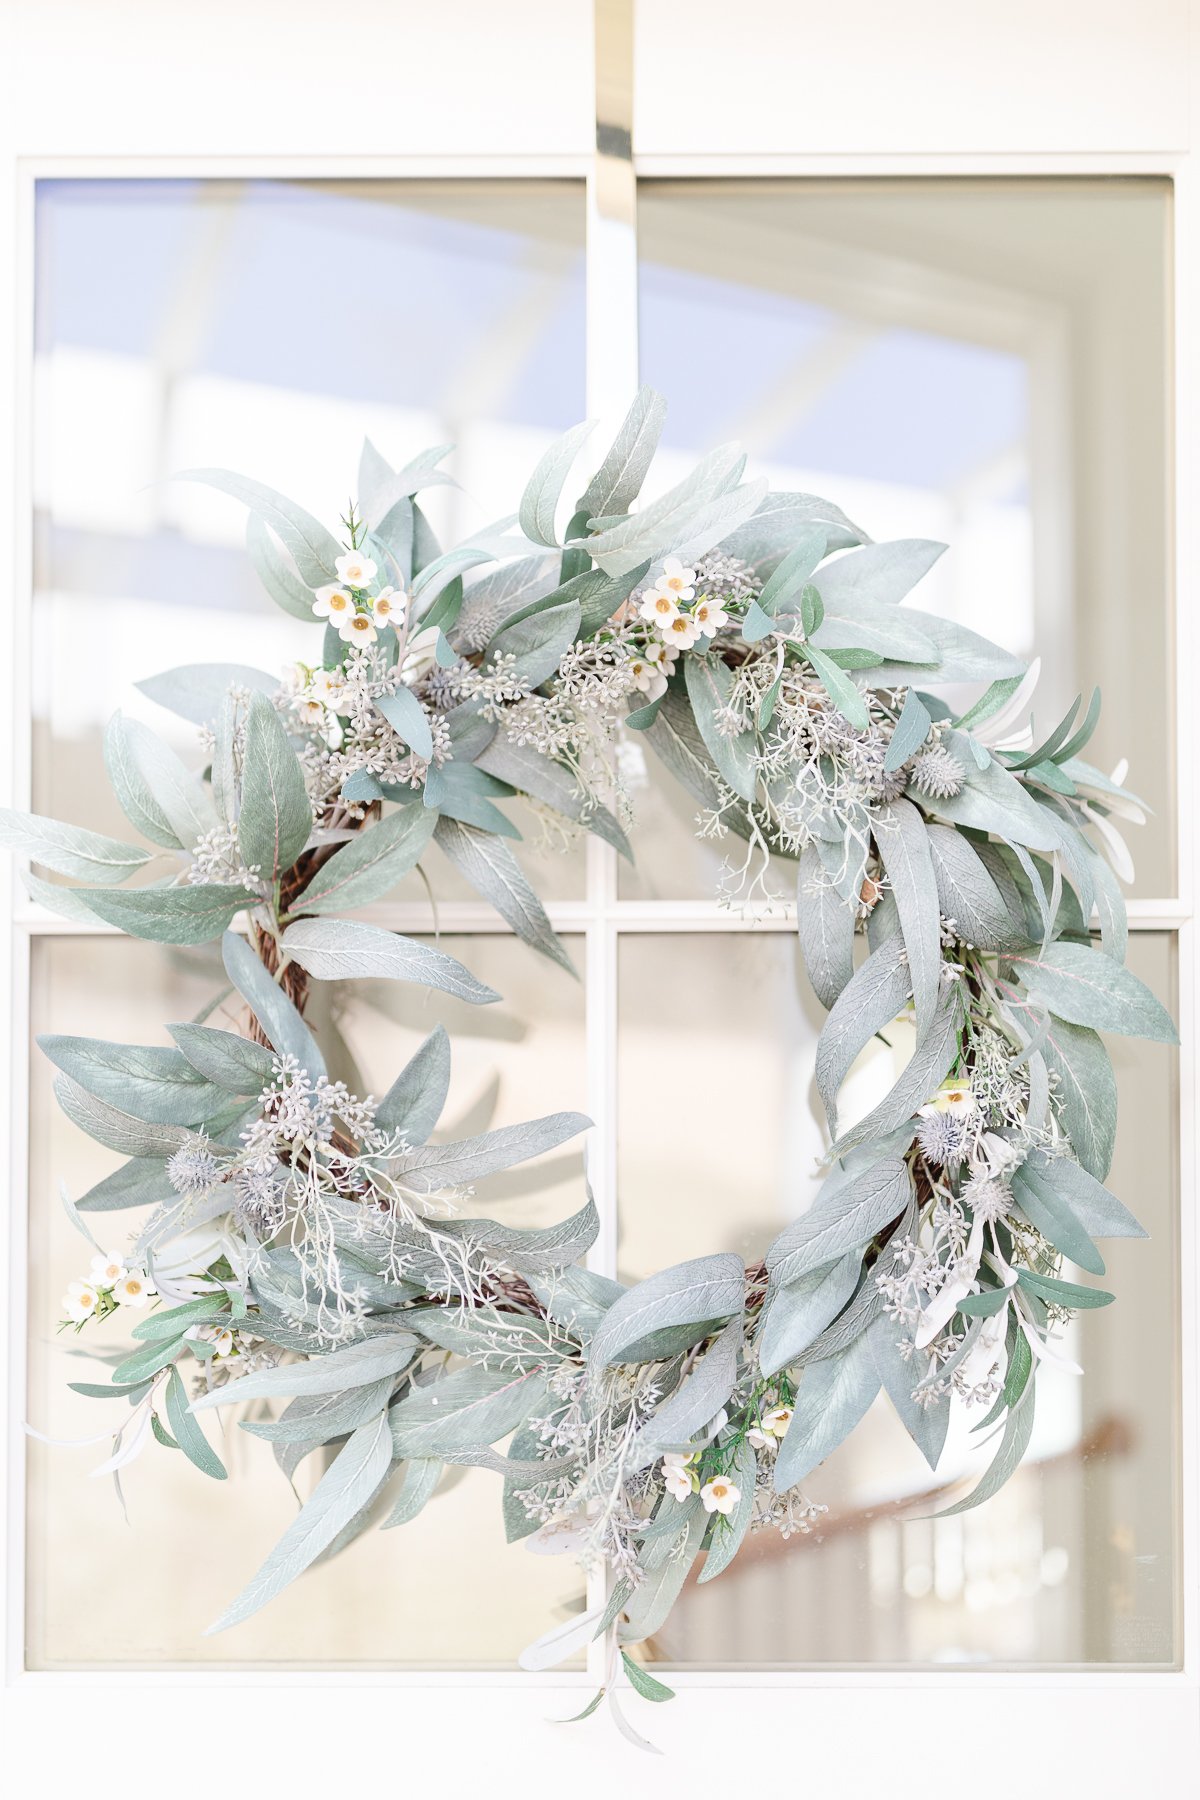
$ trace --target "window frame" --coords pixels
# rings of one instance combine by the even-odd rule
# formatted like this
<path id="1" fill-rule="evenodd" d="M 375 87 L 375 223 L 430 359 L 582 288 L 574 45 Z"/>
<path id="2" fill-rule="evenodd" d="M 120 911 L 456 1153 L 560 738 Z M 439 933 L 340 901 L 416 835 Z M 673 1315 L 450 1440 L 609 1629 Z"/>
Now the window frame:
<path id="1" fill-rule="evenodd" d="M 1191 496 L 1199 460 L 1200 196 L 1191 141 L 1173 149 L 1134 141 L 1147 127 L 1114 116 L 1080 129 L 1084 149 L 981 150 L 957 147 L 949 120 L 941 150 L 910 150 L 897 117 L 880 126 L 887 143 L 861 155 L 840 151 L 636 152 L 629 167 L 634 178 L 698 178 L 1157 175 L 1173 187 L 1174 616 L 1176 685 L 1176 893 L 1130 902 L 1130 929 L 1173 933 L 1179 974 L 1182 1372 L 1183 1637 L 1178 1671 L 685 1670 L 670 1677 L 682 1698 L 654 1718 L 651 1736 L 679 1754 L 706 1734 L 749 1742 L 772 1730 L 783 1705 L 808 1718 L 819 1694 L 822 1725 L 805 1763 L 805 1774 L 836 1780 L 868 1708 L 881 1738 L 904 1729 L 916 1696 L 956 1713 L 945 1740 L 971 1757 L 994 1729 L 995 1694 L 1021 1691 L 1022 1751 L 1079 1782 L 1090 1774 L 1105 1794 L 1147 1770 L 1137 1740 L 1154 1731 L 1161 1756 L 1182 1758 L 1198 1746 L 1200 1486 L 1197 1476 L 1197 1295 L 1200 1291 L 1195 1199 L 1199 1120 L 1193 1096 L 1197 1007 L 1194 711 L 1200 666 L 1192 623 L 1199 599 Z M 0 994 L 12 1026 L 0 1048 L 0 1093 L 9 1112 L 8 1359 L 9 1534 L 6 1720 L 18 1740 L 44 1746 L 64 1702 L 79 1722 L 104 1720 L 119 1697 L 152 1686 L 163 1716 L 183 1720 L 208 1689 L 268 1689 L 277 1723 L 304 1718 L 304 1691 L 319 1680 L 339 1721 L 365 1720 L 365 1699 L 380 1688 L 408 1721 L 454 1726 L 465 1702 L 499 1741 L 569 1769 L 578 1757 L 617 1770 L 623 1751 L 553 1733 L 546 1717 L 574 1711 L 603 1675 L 595 1646 L 586 1672 L 546 1674 L 351 1670 L 305 1674 L 254 1670 L 54 1674 L 25 1670 L 23 1656 L 24 1390 L 29 960 L 33 940 L 84 931 L 29 904 L 16 882 L 0 879 Z M 32 417 L 33 195 L 38 179 L 191 176 L 583 179 L 588 186 L 588 411 L 614 419 L 637 382 L 636 228 L 606 209 L 597 162 L 580 139 L 534 144 L 500 133 L 502 148 L 387 155 L 348 143 L 327 154 L 232 154 L 228 129 L 214 122 L 205 153 L 155 154 L 149 125 L 124 132 L 128 154 L 48 155 L 23 117 L 6 128 L 15 184 L 4 209 L 18 278 L 0 317 L 9 344 L 16 431 L 0 465 L 13 496 L 9 669 L 21 672 L 32 654 L 26 598 L 32 590 L 32 509 L 28 454 Z M 588 1112 L 598 1121 L 589 1166 L 602 1222 L 591 1265 L 612 1274 L 616 1256 L 617 962 L 623 933 L 791 929 L 788 916 L 734 918 L 714 901 L 622 901 L 617 894 L 615 853 L 589 839 L 586 899 L 548 905 L 553 924 L 586 935 Z M 10 707 L 3 800 L 20 808 L 30 801 L 30 684 L 16 674 Z M 490 934 L 503 929 L 488 908 L 461 901 L 438 908 L 442 931 Z M 70 83 L 100 146 L 116 142 L 79 70 Z M 378 920 L 409 931 L 431 928 L 428 908 L 401 904 L 373 909 Z M 1033 0 L 1019 0 L 1010 29 L 1037 33 Z M 1069 0 L 1055 0 L 1040 11 L 1072 16 L 1081 34 L 1088 26 Z M 245 1734 L 249 1767 L 279 1771 Z M 710 1740 L 708 1766 L 714 1776 L 726 1765 Z M 170 49 L 159 45 L 154 66 L 170 73 Z M 302 1764 L 313 1774 L 323 1767 L 324 1749 Z M 1004 128 L 1032 143 L 1039 136 L 1014 123 Z M 298 66 L 319 53 L 292 51 Z M 111 935 L 99 921 L 88 936 Z"/>

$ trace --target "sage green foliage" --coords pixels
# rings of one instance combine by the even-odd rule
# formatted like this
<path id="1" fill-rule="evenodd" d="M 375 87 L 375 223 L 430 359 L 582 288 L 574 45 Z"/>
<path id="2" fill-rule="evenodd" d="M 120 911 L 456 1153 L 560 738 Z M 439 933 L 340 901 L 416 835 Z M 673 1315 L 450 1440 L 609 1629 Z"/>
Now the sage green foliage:
<path id="1" fill-rule="evenodd" d="M 441 1254 L 409 1227 L 402 1253 L 363 1209 L 331 1223 L 362 1306 L 334 1349 L 305 1321 L 312 1296 L 294 1247 L 268 1240 L 245 1279 L 224 1266 L 208 1294 L 142 1317 L 110 1383 L 73 1383 L 78 1392 L 139 1403 L 161 1388 L 167 1423 L 153 1430 L 214 1479 L 226 1475 L 195 1415 L 248 1401 L 242 1427 L 269 1442 L 288 1480 L 314 1449 L 331 1460 L 281 1542 L 212 1630 L 238 1623 L 382 1513 L 385 1529 L 407 1523 L 430 1501 L 448 1463 L 499 1472 L 508 1537 L 537 1532 L 523 1497 L 543 1480 L 583 1481 L 579 1451 L 547 1455 L 543 1436 L 567 1410 L 553 1372 L 571 1366 L 584 1416 L 619 1382 L 653 1372 L 654 1407 L 629 1419 L 626 1469 L 647 1506 L 635 1543 L 640 1580 L 621 1580 L 608 1607 L 555 1626 L 520 1660 L 546 1669 L 615 1625 L 624 1644 L 658 1630 L 699 1558 L 704 1582 L 726 1569 L 750 1528 L 757 1491 L 791 1492 L 841 1444 L 882 1390 L 932 1469 L 945 1441 L 949 1405 L 928 1406 L 884 1295 L 932 1203 L 920 1121 L 944 1079 L 969 1080 L 979 990 L 1028 1085 L 1029 1138 L 1010 1195 L 1046 1254 L 1007 1278 L 989 1261 L 956 1300 L 954 1351 L 937 1372 L 948 1383 L 1004 1314 L 1003 1375 L 987 1418 L 1000 1443 L 982 1481 L 948 1513 L 988 1499 L 1019 1464 L 1032 1432 L 1037 1364 L 1028 1337 L 1061 1311 L 1103 1307 L 1113 1295 L 1061 1276 L 1059 1259 L 1100 1277 L 1102 1238 L 1145 1234 L 1104 1185 L 1116 1135 L 1116 1087 L 1101 1031 L 1175 1042 L 1169 1014 L 1123 964 L 1128 932 L 1120 888 L 1088 826 L 1137 802 L 1080 758 L 1099 719 L 1098 692 L 1020 750 L 997 727 L 1024 695 L 1024 668 L 1002 648 L 906 602 L 944 547 L 918 538 L 874 545 L 837 507 L 810 495 L 769 493 L 735 446 L 719 446 L 663 495 L 638 503 L 663 426 L 663 399 L 645 388 L 580 494 L 568 483 L 592 427 L 571 430 L 540 458 L 513 517 L 443 551 L 417 496 L 444 481 L 442 445 L 396 470 L 367 442 L 345 539 L 263 484 L 215 469 L 191 473 L 248 508 L 247 550 L 268 594 L 293 619 L 306 619 L 346 547 L 370 555 L 407 599 L 441 672 L 469 664 L 548 696 L 574 648 L 613 643 L 613 619 L 669 556 L 693 563 L 714 548 L 745 566 L 753 591 L 732 602 L 727 636 L 690 645 L 663 692 L 630 708 L 628 723 L 731 837 L 795 857 L 799 944 L 825 1018 L 814 1069 L 832 1140 L 823 1183 L 750 1271 L 729 1251 L 690 1259 L 628 1287 L 580 1266 L 601 1226 L 592 1198 L 565 1220 L 531 1229 L 456 1210 L 439 1219 Z M 175 669 L 139 684 L 150 700 L 213 734 L 209 767 L 195 771 L 144 723 L 116 715 L 105 733 L 105 767 L 138 844 L 36 816 L 0 812 L 0 842 L 74 885 L 28 876 L 39 903 L 169 945 L 220 944 L 245 1036 L 199 1019 L 169 1026 L 174 1045 L 121 1045 L 64 1034 L 40 1039 L 71 1122 L 127 1160 L 67 1210 L 85 1235 L 87 1213 L 150 1205 L 144 1249 L 190 1217 L 169 1176 L 176 1154 L 212 1156 L 216 1183 L 286 1058 L 318 1084 L 347 1054 L 335 1035 L 323 1047 L 302 1014 L 305 981 L 401 980 L 483 1007 L 500 997 L 446 951 L 346 914 L 381 902 L 437 852 L 548 963 L 576 972 L 522 864 L 514 797 L 632 857 L 622 824 L 582 784 L 570 759 L 508 738 L 494 708 L 451 698 L 434 708 L 401 677 L 374 701 L 375 725 L 425 766 L 409 785 L 356 768 L 322 816 L 273 676 L 234 662 Z M 376 1103 L 380 1170 L 419 1206 L 561 1148 L 591 1124 L 575 1112 L 433 1142 L 450 1086 L 450 1042 L 437 1025 Z M 788 678 L 802 677 L 830 733 L 861 733 L 879 764 L 875 797 L 814 801 L 803 841 L 770 840 Z M 864 1049 L 911 1011 L 914 1053 L 870 1111 L 843 1121 L 845 1081 Z M 186 1379 L 215 1354 L 188 1330 L 216 1323 L 273 1345 L 278 1362 L 190 1395 Z M 486 1300 L 451 1307 L 446 1258 L 495 1260 L 506 1279 Z M 736 711 L 743 660 L 770 654 L 777 672 L 749 712 Z M 692 1458 L 681 1501 L 648 1476 L 665 1452 Z M 624 1675 L 643 1699 L 663 1701 L 671 1692 L 622 1651 Z M 935 689 L 967 681 L 987 688 L 956 721 Z M 717 1477 L 739 1490 L 731 1512 L 708 1512 L 698 1490 Z M 764 1412 L 793 1409 L 771 1465 L 762 1447 Z M 313 661 L 334 671 L 346 652 L 332 629 Z M 238 856 L 213 875 L 203 858 L 227 837 Z M 400 641 L 390 626 L 380 636 L 394 665 Z"/>

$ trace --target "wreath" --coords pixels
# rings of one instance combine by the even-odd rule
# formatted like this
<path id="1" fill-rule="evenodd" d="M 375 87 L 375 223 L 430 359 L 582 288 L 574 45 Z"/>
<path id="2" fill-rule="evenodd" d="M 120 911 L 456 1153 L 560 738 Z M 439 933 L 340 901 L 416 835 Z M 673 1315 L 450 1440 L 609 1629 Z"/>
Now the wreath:
<path id="1" fill-rule="evenodd" d="M 974 633 L 901 603 L 943 548 L 920 539 L 874 544 L 832 504 L 746 478 L 737 447 L 715 449 L 681 483 L 634 511 L 666 408 L 643 389 L 559 538 L 560 498 L 589 426 L 569 431 L 536 465 L 516 517 L 443 552 L 416 496 L 447 478 L 434 451 L 394 471 L 369 442 L 340 538 L 269 487 L 217 470 L 192 473 L 248 506 L 247 551 L 270 596 L 293 617 L 324 620 L 324 642 L 282 680 L 241 665 L 176 668 L 139 686 L 200 730 L 205 767 L 197 774 L 146 726 L 117 714 L 105 733 L 105 765 L 124 814 L 152 849 L 44 818 L 4 813 L 3 841 L 77 886 L 26 875 L 39 904 L 171 946 L 220 942 L 245 1029 L 173 1023 L 171 1047 L 43 1036 L 63 1111 L 124 1162 L 67 1211 L 87 1238 L 89 1215 L 150 1207 L 125 1250 L 96 1257 L 63 1298 L 64 1327 L 79 1333 L 128 1310 L 136 1346 L 82 1393 L 126 1402 L 106 1468 L 117 1475 L 152 1437 L 218 1480 L 226 1473 L 201 1424 L 214 1407 L 232 1407 L 289 1476 L 315 1451 L 325 1469 L 276 1549 L 211 1629 L 231 1627 L 369 1524 L 403 1525 L 432 1498 L 447 1464 L 479 1464 L 501 1476 L 506 1534 L 610 1573 L 609 1603 L 554 1628 L 520 1659 L 543 1669 L 607 1632 L 609 1701 L 622 1680 L 652 1700 L 670 1694 L 628 1651 L 660 1629 L 694 1564 L 712 1581 L 755 1528 L 807 1532 L 820 1512 L 801 1486 L 884 1392 L 932 1468 L 957 1406 L 1000 1439 L 987 1472 L 952 1513 L 987 1500 L 1018 1465 L 1031 1436 L 1038 1368 L 1064 1361 L 1062 1326 L 1114 1297 L 1061 1271 L 1104 1272 L 1095 1237 L 1144 1235 L 1104 1183 L 1113 1150 L 1117 1094 L 1101 1030 L 1175 1042 L 1169 1015 L 1124 965 L 1127 853 L 1116 822 L 1144 818 L 1139 800 L 1084 759 L 1100 695 L 1037 740 L 1025 719 L 1036 673 Z M 505 800 L 521 794 L 565 835 L 591 831 L 628 857 L 620 743 L 632 729 L 698 802 L 698 830 L 732 845 L 722 882 L 731 904 L 766 893 L 776 856 L 795 860 L 799 946 L 826 1016 L 814 1065 L 831 1137 L 817 1196 L 751 1268 L 727 1252 L 686 1260 L 628 1288 L 581 1266 L 598 1228 L 594 1203 L 550 1228 L 518 1230 L 475 1213 L 475 1184 L 575 1137 L 590 1121 L 569 1112 L 447 1143 L 430 1141 L 448 1089 L 450 1046 L 438 1027 L 378 1100 L 331 1078 L 305 1012 L 311 984 L 367 977 L 422 983 L 481 1006 L 499 997 L 446 952 L 348 915 L 385 895 L 436 846 L 535 952 L 571 965 L 514 853 Z M 839 1090 L 860 1052 L 899 1020 L 910 1022 L 913 1051 L 884 1097 L 863 1116 L 842 1116 Z M 959 716 L 933 690 L 968 683 L 984 692 Z"/>

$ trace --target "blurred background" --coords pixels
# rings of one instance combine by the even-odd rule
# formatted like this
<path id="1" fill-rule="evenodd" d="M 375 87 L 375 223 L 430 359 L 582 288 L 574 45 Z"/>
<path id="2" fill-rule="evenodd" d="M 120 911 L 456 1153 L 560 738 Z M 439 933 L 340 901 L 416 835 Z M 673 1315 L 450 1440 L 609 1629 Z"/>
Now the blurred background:
<path id="1" fill-rule="evenodd" d="M 335 526 L 368 433 L 393 464 L 444 441 L 461 488 L 433 490 L 429 510 L 449 541 L 504 515 L 545 443 L 585 413 L 584 189 L 536 181 L 251 183 L 92 180 L 40 184 L 35 391 L 34 805 L 122 835 L 99 757 L 102 725 L 117 706 L 146 718 L 191 756 L 196 736 L 136 694 L 135 678 L 184 661 L 232 660 L 274 669 L 312 644 L 312 633 L 273 608 L 243 557 L 243 509 L 171 473 L 217 463 L 269 482 Z M 1079 691 L 1104 688 L 1096 762 L 1131 756 L 1130 783 L 1156 810 L 1135 841 L 1136 895 L 1148 902 L 1175 894 L 1168 562 L 1169 187 L 1152 180 L 647 183 L 639 197 L 641 373 L 671 400 L 659 487 L 718 441 L 737 436 L 775 486 L 825 493 L 875 537 L 932 535 L 952 546 L 914 598 L 1046 663 L 1035 718 L 1049 727 Z M 1172 1665 L 1178 1657 L 1178 1092 L 1172 1051 L 1116 1042 L 1123 1120 L 1112 1184 L 1153 1233 L 1149 1242 L 1113 1244 L 1108 1277 L 1119 1303 L 1077 1326 L 1084 1381 L 1044 1379 L 1029 1463 L 991 1505 L 950 1521 L 900 1523 L 896 1510 L 936 1511 L 927 1490 L 984 1460 L 957 1438 L 933 1478 L 882 1404 L 809 1485 L 830 1512 L 810 1539 L 760 1538 L 717 1583 L 689 1589 L 655 1649 L 663 1661 L 749 1668 L 793 1664 Z M 573 1567 L 503 1546 L 495 1477 L 463 1470 L 412 1527 L 366 1537 L 228 1638 L 198 1635 L 288 1522 L 293 1501 L 262 1444 L 229 1445 L 238 1478 L 218 1488 L 154 1449 L 128 1471 L 129 1527 L 105 1482 L 85 1479 L 104 1451 L 30 1448 L 29 1647 L 31 1666 L 296 1663 L 503 1666 L 581 1595 Z M 626 1280 L 684 1256 L 728 1248 L 750 1258 L 811 1199 L 822 1140 L 809 1080 L 818 1019 L 787 930 L 695 915 L 714 896 L 721 851 L 692 836 L 692 804 L 631 744 L 638 867 L 619 876 L 638 918 L 618 922 L 619 1248 Z M 439 1016 L 457 1052 L 447 1134 L 585 1104 L 585 990 L 505 936 L 485 933 L 445 944 L 505 996 L 483 1012 L 385 984 L 355 984 L 337 1021 L 345 1057 L 377 1093 Z M 212 995 L 206 955 L 48 931 L 33 941 L 33 1028 L 157 1042 Z M 31 1117 L 31 1423 L 58 1437 L 97 1431 L 100 1407 L 64 1389 L 89 1372 L 53 1334 L 60 1292 L 88 1255 L 57 1206 L 58 1179 L 78 1194 L 115 1160 L 62 1121 L 35 1051 Z M 482 1197 L 513 1223 L 537 1223 L 579 1204 L 581 1161 L 562 1152 Z M 588 901 L 584 859 L 530 842 L 518 851 L 545 898 Z M 1170 1006 L 1176 979 L 1173 935 L 1145 930 L 1131 944 L 1130 964 Z M 461 895 L 440 858 L 431 870 L 440 899 Z"/>

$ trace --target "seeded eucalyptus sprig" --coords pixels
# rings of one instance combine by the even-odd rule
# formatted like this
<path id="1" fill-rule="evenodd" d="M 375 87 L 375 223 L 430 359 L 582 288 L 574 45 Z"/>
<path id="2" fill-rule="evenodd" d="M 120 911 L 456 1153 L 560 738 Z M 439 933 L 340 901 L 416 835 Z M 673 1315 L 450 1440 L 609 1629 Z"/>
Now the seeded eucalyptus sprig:
<path id="1" fill-rule="evenodd" d="M 3 840 L 64 881 L 24 876 L 40 905 L 171 945 L 220 941 L 233 996 L 226 1019 L 171 1023 L 169 1046 L 45 1037 L 69 1118 L 125 1160 L 68 1211 L 86 1237 L 92 1214 L 149 1207 L 123 1252 L 102 1251 L 64 1299 L 65 1321 L 90 1334 L 109 1315 L 136 1310 L 135 1348 L 85 1394 L 126 1400 L 108 1464 L 116 1472 L 151 1438 L 224 1478 L 198 1416 L 229 1404 L 290 1477 L 315 1449 L 334 1453 L 290 1530 L 213 1630 L 235 1624 L 367 1525 L 387 1495 L 386 1529 L 416 1517 L 450 1464 L 475 1463 L 500 1474 L 506 1535 L 613 1575 L 609 1606 L 550 1631 L 522 1660 L 550 1667 L 601 1631 L 612 1637 L 607 1697 L 624 1678 L 647 1700 L 670 1697 L 623 1649 L 660 1631 L 692 1568 L 715 1579 L 752 1529 L 808 1530 L 824 1508 L 801 1488 L 883 1394 L 935 1470 L 953 1405 L 1000 1429 L 987 1473 L 950 1511 L 985 1501 L 1018 1466 L 1030 1439 L 1038 1368 L 1068 1361 L 1061 1334 L 1075 1312 L 1113 1299 L 1068 1271 L 1104 1275 L 1098 1240 L 1142 1230 L 1105 1186 L 1116 1128 L 1115 1086 L 1101 1031 L 1175 1041 L 1170 1018 L 1125 966 L 1128 853 L 1116 822 L 1141 821 L 1141 802 L 1082 758 L 1099 716 L 1099 695 L 1039 737 L 1027 722 L 1034 670 L 972 632 L 903 603 L 943 550 L 921 539 L 875 544 L 830 503 L 747 480 L 736 448 L 720 447 L 665 495 L 636 507 L 662 428 L 663 401 L 645 389 L 579 500 L 562 504 L 585 430 L 570 432 L 542 457 L 512 518 L 443 552 L 417 496 L 444 480 L 439 448 L 394 471 L 368 442 L 340 538 L 272 489 L 221 471 L 194 472 L 248 507 L 247 551 L 273 600 L 322 632 L 284 679 L 236 663 L 176 669 L 141 683 L 143 692 L 199 729 L 193 767 L 143 724 L 117 715 L 105 734 L 106 769 L 138 844 L 42 818 L 0 814 Z M 332 1078 L 306 1013 L 314 984 L 368 977 L 421 983 L 480 1006 L 499 997 L 451 955 L 354 916 L 417 871 L 434 894 L 442 855 L 540 955 L 575 973 L 516 855 L 515 797 L 553 842 L 587 829 L 628 857 L 632 808 L 622 779 L 634 731 L 699 803 L 699 831 L 729 847 L 722 886 L 729 903 L 776 902 L 780 858 L 793 862 L 800 950 L 827 1015 L 813 1069 L 830 1130 L 823 1178 L 756 1265 L 725 1253 L 685 1260 L 629 1287 L 580 1266 L 598 1232 L 593 1201 L 553 1226 L 519 1230 L 477 1213 L 475 1184 L 571 1139 L 590 1122 L 573 1112 L 433 1145 L 449 1083 L 450 1045 L 436 1029 L 379 1099 Z M 865 1115 L 848 1107 L 845 1077 L 878 1037 L 894 1047 L 884 1094 Z M 968 683 L 983 691 L 959 716 L 936 690 Z"/>

